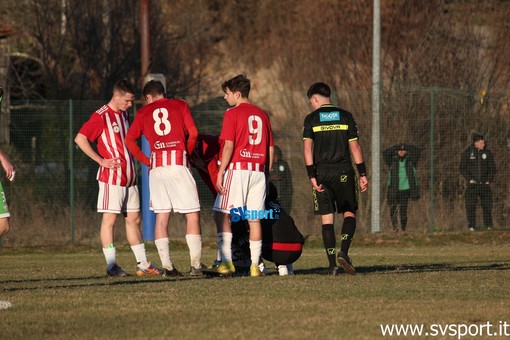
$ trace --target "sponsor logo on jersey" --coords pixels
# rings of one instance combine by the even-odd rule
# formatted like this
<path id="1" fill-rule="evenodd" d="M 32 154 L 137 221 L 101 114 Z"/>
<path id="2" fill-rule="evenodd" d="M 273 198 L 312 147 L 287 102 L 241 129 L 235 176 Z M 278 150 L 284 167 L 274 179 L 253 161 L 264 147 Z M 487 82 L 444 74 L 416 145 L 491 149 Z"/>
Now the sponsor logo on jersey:
<path id="1" fill-rule="evenodd" d="M 342 124 L 335 124 L 331 125 L 325 125 L 317 126 L 313 127 L 313 132 L 331 131 L 342 130 L 348 130 L 348 125 Z"/>
<path id="2" fill-rule="evenodd" d="M 251 156 L 250 152 L 245 149 L 241 149 L 243 150 L 240 150 L 240 156 L 247 158 L 251 158 Z"/>
<path id="3" fill-rule="evenodd" d="M 333 111 L 331 112 L 321 112 L 320 115 L 320 121 L 323 122 L 335 121 L 340 120 L 340 112 L 338 111 Z"/>
<path id="4" fill-rule="evenodd" d="M 168 148 L 172 148 L 176 146 L 176 145 L 180 143 L 175 141 L 168 142 L 164 142 L 156 141 L 154 144 L 154 149 L 156 150 Z"/>

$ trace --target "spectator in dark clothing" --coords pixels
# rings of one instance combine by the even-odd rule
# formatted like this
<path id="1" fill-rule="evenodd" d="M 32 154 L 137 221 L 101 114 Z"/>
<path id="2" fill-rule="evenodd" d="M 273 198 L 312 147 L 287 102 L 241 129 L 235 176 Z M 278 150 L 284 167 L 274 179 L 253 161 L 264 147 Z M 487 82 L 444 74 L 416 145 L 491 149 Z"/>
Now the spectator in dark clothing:
<path id="1" fill-rule="evenodd" d="M 479 134 L 473 134 L 473 143 L 462 153 L 459 170 L 468 183 L 465 192 L 465 204 L 469 230 L 474 231 L 476 227 L 476 206 L 479 197 L 483 213 L 484 226 L 488 229 L 492 229 L 492 192 L 490 186 L 495 176 L 496 170 L 494 159 L 491 151 L 486 148 L 486 143 L 483 135 Z"/>
<path id="2" fill-rule="evenodd" d="M 405 231 L 408 219 L 408 205 L 409 199 L 414 200 L 418 200 L 420 196 L 418 184 L 416 176 L 416 165 L 420 155 L 420 150 L 414 145 L 400 143 L 387 149 L 383 153 L 384 162 L 389 166 L 388 191 L 387 196 L 390 212 L 390 216 L 393 230 L 399 231 L 398 220 L 398 213 L 400 213 L 400 227 L 402 231 Z"/>

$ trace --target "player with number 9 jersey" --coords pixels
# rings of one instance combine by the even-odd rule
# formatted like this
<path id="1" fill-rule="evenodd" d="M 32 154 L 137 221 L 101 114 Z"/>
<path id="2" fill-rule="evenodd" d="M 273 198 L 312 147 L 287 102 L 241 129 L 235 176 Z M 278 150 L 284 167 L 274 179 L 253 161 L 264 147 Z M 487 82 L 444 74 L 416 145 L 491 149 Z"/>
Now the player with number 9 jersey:
<path id="1" fill-rule="evenodd" d="M 241 209 L 253 211 L 261 211 L 265 209 L 266 185 L 267 180 L 266 175 L 271 167 L 274 148 L 273 138 L 269 116 L 263 111 L 249 101 L 250 81 L 245 75 L 241 74 L 221 84 L 225 94 L 224 98 L 231 107 L 225 112 L 220 137 L 224 142 L 216 186 L 218 190 L 218 195 L 214 204 L 213 210 L 222 213 L 222 218 L 216 218 L 217 228 L 222 233 L 222 244 L 220 249 L 221 261 L 217 268 L 218 273 L 225 276 L 236 271 L 232 259 L 232 229 L 230 223 L 230 211 Z M 250 276 L 262 276 L 258 265 L 261 255 L 262 243 L 262 230 L 259 216 L 251 216 L 248 220 L 250 231 L 249 241 L 250 245 Z"/>
<path id="2" fill-rule="evenodd" d="M 269 159 L 269 147 L 273 145 L 273 139 L 272 132 L 268 115 L 262 110 L 256 106 L 250 103 L 242 103 L 225 111 L 220 139 L 233 141 L 235 148 L 228 169 L 242 170 L 265 171 L 265 167 Z"/>

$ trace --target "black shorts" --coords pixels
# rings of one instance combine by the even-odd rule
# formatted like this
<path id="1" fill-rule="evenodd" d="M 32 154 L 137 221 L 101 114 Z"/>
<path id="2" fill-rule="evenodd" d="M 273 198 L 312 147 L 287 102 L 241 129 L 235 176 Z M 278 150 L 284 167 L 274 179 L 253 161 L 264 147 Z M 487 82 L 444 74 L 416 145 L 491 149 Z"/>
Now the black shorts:
<path id="1" fill-rule="evenodd" d="M 314 213 L 318 215 L 324 215 L 336 212 L 340 213 L 349 212 L 355 213 L 358 208 L 358 195 L 357 188 L 358 180 L 353 169 L 344 169 L 336 167 L 336 168 L 317 169 L 317 185 L 322 184 L 325 189 L 322 193 L 313 189 L 313 193 Z"/>

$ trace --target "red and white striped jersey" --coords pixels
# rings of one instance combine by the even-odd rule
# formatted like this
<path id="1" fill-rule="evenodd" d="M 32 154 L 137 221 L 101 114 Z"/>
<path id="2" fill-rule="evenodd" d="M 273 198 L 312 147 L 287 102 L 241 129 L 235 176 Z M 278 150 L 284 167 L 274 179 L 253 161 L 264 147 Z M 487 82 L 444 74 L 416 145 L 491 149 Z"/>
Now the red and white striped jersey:
<path id="1" fill-rule="evenodd" d="M 129 141 L 134 141 L 144 135 L 149 143 L 151 151 L 150 164 L 151 169 L 158 167 L 170 165 L 181 165 L 189 168 L 188 156 L 190 151 L 192 152 L 196 143 L 198 133 L 188 105 L 184 100 L 162 98 L 144 106 L 137 113 L 130 129 L 128 133 L 128 145 L 136 158 L 143 162 L 143 158 L 138 147 L 133 143 L 129 143 Z"/>
<path id="2" fill-rule="evenodd" d="M 136 175 L 132 156 L 125 145 L 125 137 L 129 127 L 128 112 L 115 112 L 106 104 L 92 114 L 88 121 L 84 123 L 79 132 L 85 136 L 91 142 L 96 142 L 99 155 L 105 159 L 109 159 L 118 157 L 121 162 L 121 166 L 114 169 L 105 168 L 100 166 L 97 175 L 98 181 L 115 185 L 128 187 L 136 185 Z"/>
<path id="3" fill-rule="evenodd" d="M 268 115 L 262 110 L 253 104 L 243 103 L 227 110 L 224 115 L 220 139 L 234 141 L 234 150 L 228 169 L 243 170 L 264 171 L 269 162 L 269 147 L 274 145 L 270 121 Z"/>

